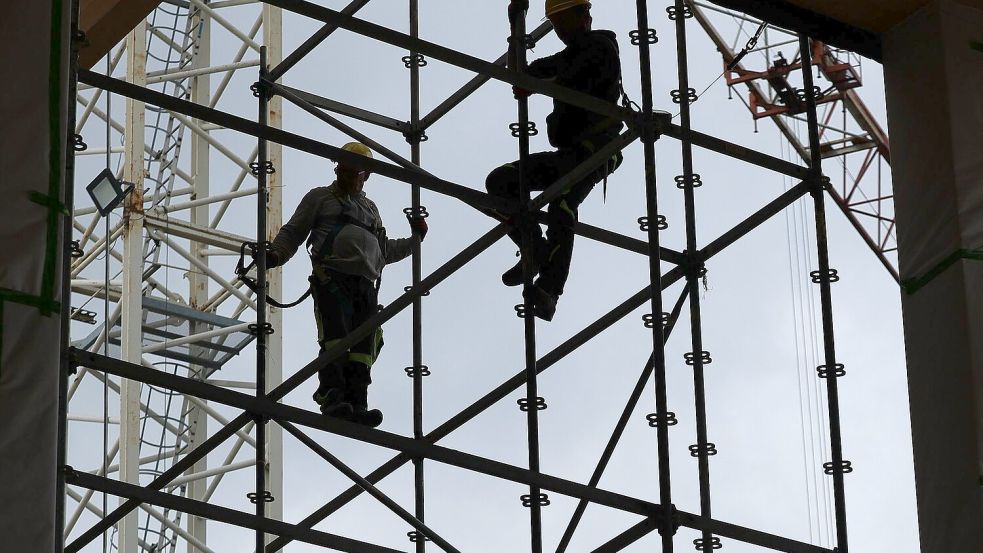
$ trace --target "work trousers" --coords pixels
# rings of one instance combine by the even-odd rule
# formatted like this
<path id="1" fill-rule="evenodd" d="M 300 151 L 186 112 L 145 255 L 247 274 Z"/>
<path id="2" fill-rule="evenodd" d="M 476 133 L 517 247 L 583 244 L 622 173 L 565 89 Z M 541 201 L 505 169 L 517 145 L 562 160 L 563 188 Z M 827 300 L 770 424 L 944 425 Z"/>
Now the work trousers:
<path id="1" fill-rule="evenodd" d="M 575 183 L 549 204 L 547 212 L 547 228 L 545 242 L 546 258 L 541 266 L 536 285 L 548 292 L 558 296 L 562 294 L 569 272 L 574 242 L 574 228 L 578 219 L 578 208 L 599 181 L 603 180 L 619 167 L 622 159 L 620 152 Z M 532 191 L 545 190 L 588 158 L 591 153 L 581 149 L 560 149 L 558 150 L 531 154 L 524 169 L 526 186 Z M 486 178 L 486 189 L 492 195 L 514 201 L 519 199 L 519 162 L 515 161 L 496 168 Z M 522 227 L 514 224 L 508 235 L 521 248 Z M 529 229 L 535 242 L 543 243 L 543 236 L 539 224 L 530 223 Z"/>
<path id="2" fill-rule="evenodd" d="M 373 282 L 363 277 L 341 273 L 316 265 L 311 280 L 313 288 L 314 311 L 318 332 L 318 341 L 322 352 L 330 348 L 378 312 L 379 308 L 377 290 Z M 370 370 L 376 359 L 383 344 L 381 326 L 318 371 L 319 385 L 317 394 L 322 395 L 329 389 L 336 388 L 344 391 L 346 397 L 357 396 L 364 397 L 368 386 L 371 382 Z"/>

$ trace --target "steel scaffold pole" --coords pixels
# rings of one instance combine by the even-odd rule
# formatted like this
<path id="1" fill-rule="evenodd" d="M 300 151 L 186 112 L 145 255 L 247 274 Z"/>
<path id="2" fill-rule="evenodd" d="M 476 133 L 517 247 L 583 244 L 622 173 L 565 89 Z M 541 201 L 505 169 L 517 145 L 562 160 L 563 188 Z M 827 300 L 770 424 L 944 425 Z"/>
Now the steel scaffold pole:
<path id="1" fill-rule="evenodd" d="M 822 162 L 818 124 L 817 106 L 812 64 L 808 62 L 811 50 L 809 36 L 799 34 L 799 42 L 804 92 L 807 110 L 810 151 L 810 167 L 811 193 L 814 202 L 818 261 L 819 269 L 811 273 L 812 282 L 820 284 L 824 355 L 824 364 L 817 368 L 818 377 L 826 380 L 831 453 L 832 461 L 823 464 L 824 472 L 833 477 L 833 486 L 838 553 L 848 553 L 848 546 L 845 504 L 844 474 L 853 471 L 850 462 L 843 459 L 838 390 L 838 378 L 845 375 L 844 367 L 836 359 L 832 310 L 831 283 L 840 280 L 837 271 L 830 269 L 827 227 L 824 201 L 826 188 L 830 182 L 822 173 Z"/>
<path id="2" fill-rule="evenodd" d="M 643 117 L 646 118 L 642 135 L 645 169 L 647 235 L 649 247 L 649 275 L 653 291 L 650 302 L 653 320 L 652 331 L 656 410 L 654 422 L 657 432 L 660 503 L 664 508 L 663 515 L 658 522 L 663 549 L 667 553 L 673 552 L 674 516 L 672 505 L 668 426 L 670 422 L 667 395 L 664 327 L 662 323 L 663 311 L 660 232 L 659 224 L 655 142 L 657 138 L 653 110 L 653 87 L 651 69 L 651 45 L 655 40 L 655 30 L 649 28 L 647 0 L 637 0 L 637 38 L 639 49 Z"/>
<path id="3" fill-rule="evenodd" d="M 538 396 L 535 310 L 532 299 L 533 277 L 532 269 L 533 255 L 532 232 L 529 226 L 532 220 L 530 210 L 531 196 L 526 171 L 529 159 L 531 124 L 529 119 L 528 96 L 516 93 L 518 121 L 514 134 L 518 138 L 519 160 L 518 164 L 520 209 L 518 217 L 521 235 L 521 254 L 523 278 L 523 304 L 519 314 L 523 321 L 526 371 L 526 397 L 520 403 L 520 409 L 526 412 L 529 469 L 534 472 L 540 472 L 539 445 L 539 426 L 538 413 L 541 408 L 545 408 L 545 402 Z M 510 69 L 517 74 L 525 73 L 527 63 L 526 40 L 526 11 L 515 10 L 510 41 L 511 60 Z M 530 485 L 528 496 L 523 497 L 523 506 L 530 508 L 531 548 L 532 553 L 542 553 L 542 507 L 549 501 L 538 486 Z"/>
<path id="4" fill-rule="evenodd" d="M 267 175 L 270 170 L 267 152 L 267 141 L 261 137 L 258 141 L 257 164 L 254 169 L 258 182 L 257 205 L 257 274 L 258 292 L 256 296 L 257 314 L 255 330 L 257 355 L 256 364 L 256 397 L 261 400 L 266 398 L 267 314 L 267 255 L 266 247 L 267 225 Z M 255 513 L 258 519 L 265 518 L 267 501 L 271 499 L 266 489 L 266 420 L 261 416 L 255 416 L 256 440 L 255 492 L 249 498 L 255 505 Z M 259 82 L 254 87 L 258 97 L 258 118 L 261 125 L 267 125 L 269 96 L 264 84 L 268 79 L 267 56 L 266 46 L 262 46 L 260 52 Z M 265 532 L 257 526 L 255 533 L 256 552 L 263 552 L 265 545 Z"/>
<path id="5" fill-rule="evenodd" d="M 413 437 L 419 440 L 423 438 L 423 378 L 428 372 L 423 365 L 422 310 L 422 295 L 414 299 L 412 306 L 412 366 L 410 370 L 412 381 Z M 410 51 L 407 65 L 410 71 L 410 126 L 410 130 L 406 137 L 411 147 L 411 162 L 419 167 L 421 163 L 421 145 L 423 133 L 419 128 L 420 120 L 420 68 L 423 63 L 423 57 L 414 51 Z M 413 458 L 414 478 L 414 514 L 421 523 L 425 523 L 425 485 L 424 458 Z M 422 278 L 422 241 L 414 245 L 412 255 L 412 287 L 418 287 Z M 421 190 L 419 185 L 411 185 L 411 206 L 407 212 L 408 217 L 425 216 L 426 210 L 421 205 Z M 410 35 L 414 38 L 419 38 L 419 0 L 409 0 Z M 412 530 L 408 535 L 417 553 L 425 553 L 427 537 L 417 530 Z"/>
<path id="6" fill-rule="evenodd" d="M 676 178 L 677 185 L 683 189 L 685 207 L 687 251 L 690 255 L 686 272 L 686 283 L 690 295 L 691 352 L 685 356 L 686 364 L 693 366 L 697 444 L 690 446 L 690 454 L 698 459 L 701 517 L 707 520 L 712 518 L 710 493 L 709 456 L 716 454 L 715 446 L 707 439 L 706 401 L 704 367 L 712 361 L 708 352 L 703 349 L 699 280 L 706 273 L 697 248 L 696 210 L 694 189 L 702 183 L 693 169 L 693 153 L 692 142 L 686 135 L 680 139 L 682 151 L 683 174 Z M 673 91 L 673 101 L 680 105 L 680 124 L 685 133 L 691 129 L 691 103 L 696 100 L 696 94 L 689 84 L 687 42 L 685 23 L 691 12 L 686 0 L 675 0 L 674 5 L 669 8 L 670 19 L 674 20 L 677 46 L 678 90 Z M 710 531 L 704 530 L 701 537 L 693 542 L 698 551 L 707 551 L 717 548 L 719 541 Z"/>

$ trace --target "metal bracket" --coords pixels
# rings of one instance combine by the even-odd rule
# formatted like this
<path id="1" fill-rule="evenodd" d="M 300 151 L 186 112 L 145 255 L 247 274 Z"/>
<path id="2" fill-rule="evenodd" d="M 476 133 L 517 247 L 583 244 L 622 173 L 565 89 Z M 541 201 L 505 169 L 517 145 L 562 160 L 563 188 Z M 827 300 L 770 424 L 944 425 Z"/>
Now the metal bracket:
<path id="1" fill-rule="evenodd" d="M 817 367 L 817 373 L 819 378 L 826 379 L 832 375 L 837 378 L 842 377 L 846 375 L 845 366 L 840 363 L 835 363 L 831 371 L 826 365 L 821 365 Z"/>
<path id="2" fill-rule="evenodd" d="M 263 172 L 268 175 L 270 174 L 274 174 L 276 171 L 271 161 L 268 160 L 262 163 L 256 162 L 251 162 L 249 165 L 251 173 L 255 176 L 259 176 L 260 173 Z"/>
<path id="3" fill-rule="evenodd" d="M 852 473 L 853 471 L 852 462 L 845 460 L 841 460 L 838 466 L 835 462 L 827 462 L 823 464 L 824 473 L 827 475 L 833 475 L 837 473 L 844 474 Z"/>
<path id="4" fill-rule="evenodd" d="M 429 64 L 426 59 L 423 55 L 419 54 L 412 54 L 401 58 L 404 65 L 407 69 L 414 67 L 425 67 Z"/>
<path id="5" fill-rule="evenodd" d="M 697 173 L 693 173 L 689 175 L 678 175 L 674 177 L 674 180 L 678 189 L 684 189 L 688 187 L 695 188 L 700 188 L 703 184 L 701 175 Z"/>
<path id="6" fill-rule="evenodd" d="M 652 28 L 650 28 L 643 30 L 633 30 L 629 32 L 631 44 L 635 46 L 640 46 L 643 40 L 649 44 L 656 44 L 659 40 L 656 29 Z"/>
<path id="7" fill-rule="evenodd" d="M 538 135 L 538 130 L 534 121 L 527 121 L 524 129 L 521 123 L 516 122 L 509 124 L 509 128 L 513 137 L 517 138 L 523 135 L 523 133 L 527 136 L 534 136 Z"/>
<path id="8" fill-rule="evenodd" d="M 275 501 L 275 499 L 271 492 L 267 491 L 263 491 L 261 495 L 254 492 L 247 493 L 246 497 L 249 499 L 252 504 L 256 504 L 261 501 L 267 503 L 271 503 Z"/>
<path id="9" fill-rule="evenodd" d="M 404 370 L 409 378 L 414 378 L 417 376 L 426 377 L 431 375 L 431 371 L 427 365 L 421 365 L 417 366 L 404 367 Z"/>
<path id="10" fill-rule="evenodd" d="M 680 18 L 680 13 L 675 6 L 668 6 L 666 10 L 669 20 L 675 21 Z M 694 15 L 689 5 L 684 5 L 682 12 L 682 18 L 687 19 L 692 18 Z"/>
<path id="11" fill-rule="evenodd" d="M 712 550 L 721 549 L 723 546 L 719 537 L 714 536 L 707 541 L 701 538 L 694 539 L 693 542 L 696 550 L 701 551 L 708 551 Z"/>
<path id="12" fill-rule="evenodd" d="M 716 455 L 718 452 L 714 443 L 708 441 L 702 449 L 699 444 L 690 445 L 688 448 L 692 458 L 699 457 L 702 453 L 702 455 L 711 456 Z"/>
<path id="13" fill-rule="evenodd" d="M 530 410 L 530 407 L 528 398 L 521 398 L 516 401 L 521 411 L 526 412 Z M 547 409 L 547 403 L 543 397 L 536 397 L 535 402 L 535 409 L 539 411 Z"/>
<path id="14" fill-rule="evenodd" d="M 658 428 L 664 425 L 667 427 L 677 425 L 679 422 L 674 412 L 667 412 L 665 417 L 661 417 L 656 413 L 651 413 L 646 416 L 649 426 L 654 428 Z"/>
<path id="15" fill-rule="evenodd" d="M 656 228 L 660 231 L 667 230 L 669 227 L 666 216 L 662 215 L 658 215 L 656 218 Z M 646 216 L 642 216 L 637 219 L 641 232 L 648 232 L 650 228 L 650 219 Z"/>
<path id="16" fill-rule="evenodd" d="M 547 494 L 543 493 L 539 493 L 535 498 L 529 494 L 525 494 L 520 497 L 523 507 L 532 507 L 534 503 L 540 506 L 546 506 L 550 505 L 550 501 Z"/>

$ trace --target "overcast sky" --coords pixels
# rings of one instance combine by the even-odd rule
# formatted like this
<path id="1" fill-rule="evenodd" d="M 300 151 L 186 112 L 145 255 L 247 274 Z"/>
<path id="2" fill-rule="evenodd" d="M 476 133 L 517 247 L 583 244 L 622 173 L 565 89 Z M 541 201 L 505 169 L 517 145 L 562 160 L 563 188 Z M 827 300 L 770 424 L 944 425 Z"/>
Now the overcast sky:
<path id="1" fill-rule="evenodd" d="M 820 464 L 830 459 L 819 444 L 826 428 L 815 380 L 815 342 L 822 339 L 809 271 L 816 269 L 814 248 L 804 249 L 815 233 L 811 199 L 777 216 L 709 262 L 707 285 L 701 294 L 704 343 L 714 359 L 706 370 L 709 439 L 720 453 L 710 459 L 713 518 L 805 541 L 830 546 L 831 505 Z M 851 546 L 857 551 L 908 553 L 918 551 L 899 288 L 832 203 L 828 201 L 831 262 L 843 279 L 832 287 L 837 356 L 850 373 L 840 386 L 844 455 L 856 469 L 845 480 Z M 521 293 L 502 286 L 498 276 L 515 261 L 513 244 L 504 239 L 439 286 L 424 302 L 424 361 L 434 374 L 425 380 L 425 431 L 429 431 L 523 368 L 522 324 L 512 311 Z M 542 472 L 585 483 L 651 351 L 651 334 L 641 323 L 647 304 L 542 374 L 539 387 L 550 408 L 541 413 Z M 518 500 L 527 487 L 431 462 L 427 464 L 427 522 L 461 551 L 521 551 L 529 547 L 529 516 Z M 409 75 L 396 48 L 340 30 L 286 75 L 284 83 L 403 120 L 409 117 Z M 423 151 L 424 168 L 443 178 L 483 191 L 485 174 L 518 155 L 507 125 L 517 117 L 509 86 L 493 81 L 430 129 Z M 569 282 L 552 323 L 537 323 L 540 357 L 648 284 L 647 259 L 578 237 Z M 793 185 L 782 176 L 697 148 L 694 163 L 705 185 L 697 190 L 698 244 L 705 245 Z M 490 61 L 503 54 L 508 28 L 504 2 L 421 1 L 421 37 Z M 696 442 L 692 371 L 682 360 L 690 348 L 686 311 L 667 345 L 669 407 L 681 421 L 670 431 L 674 504 L 684 511 L 699 512 L 697 464 L 686 448 Z M 369 402 L 386 412 L 382 430 L 412 435 L 411 384 L 402 369 L 411 364 L 410 315 L 408 310 L 385 325 L 386 346 L 374 370 Z M 644 417 L 655 409 L 651 382 L 599 487 L 658 502 L 656 436 Z M 521 389 L 445 439 L 440 445 L 526 467 L 526 417 L 515 405 Z M 625 150 L 625 164 L 610 178 L 606 202 L 599 186 L 580 208 L 580 220 L 644 240 L 635 220 L 645 212 L 642 148 L 636 143 Z M 763 119 L 756 134 L 748 110 L 718 81 L 692 108 L 695 129 L 777 156 L 789 156 L 772 123 Z M 297 522 L 351 484 L 292 437 L 285 437 L 285 520 Z M 431 230 L 423 250 L 426 275 L 494 225 L 460 201 L 423 192 Z M 360 497 L 317 528 L 408 551 L 407 526 L 370 497 Z M 679 143 L 667 137 L 657 142 L 660 210 L 671 223 L 662 245 L 681 251 L 685 243 L 682 194 L 671 181 L 681 170 Z M 632 0 L 595 1 L 595 27 L 618 32 L 626 91 L 640 103 L 637 51 L 626 37 L 636 26 Z M 285 220 L 309 188 L 332 182 L 331 162 L 285 148 L 282 173 Z M 665 18 L 665 2 L 653 2 L 649 12 L 661 39 L 653 51 L 656 108 L 676 112 L 668 93 L 677 87 L 673 25 Z M 284 313 L 284 373 L 289 376 L 317 354 L 310 302 Z M 589 551 L 636 523 L 639 517 L 591 505 L 569 550 Z M 391 236 L 409 235 L 401 210 L 409 204 L 409 186 L 376 175 L 365 188 L 379 206 Z M 473 75 L 432 59 L 422 71 L 422 113 L 426 114 Z M 695 21 L 689 22 L 691 83 L 699 92 L 721 73 L 720 56 Z M 318 440 L 363 475 L 390 458 L 394 452 L 315 432 Z M 545 548 L 553 551 L 577 501 L 552 493 L 543 514 Z M 337 146 L 349 138 L 293 107 L 286 106 L 284 127 Z M 408 32 L 406 2 L 378 0 L 360 11 L 360 17 Z M 254 118 L 256 105 L 247 87 L 256 77 L 250 68 L 237 76 L 220 108 Z M 249 470 L 227 476 L 213 502 L 248 511 Z M 880 66 L 865 59 L 862 95 L 886 127 Z M 215 524 L 208 530 L 218 552 L 251 548 L 251 533 Z M 247 236 L 254 235 L 254 199 L 239 200 L 221 228 Z M 291 51 L 320 26 L 316 21 L 284 14 L 284 51 Z M 382 482 L 380 487 L 412 511 L 412 470 L 407 466 Z M 380 300 L 389 304 L 409 282 L 409 261 L 387 268 Z M 285 296 L 292 300 L 304 291 L 309 266 L 300 256 L 285 267 Z M 71 445 L 77 466 L 94 467 L 99 452 L 76 423 Z M 225 191 L 239 171 L 215 153 L 211 173 L 213 194 Z M 233 37 L 215 25 L 212 64 L 227 63 L 239 46 Z M 345 120 L 408 158 L 410 148 L 399 134 Z M 222 379 L 250 380 L 255 356 L 248 350 L 223 368 Z M 248 157 L 256 140 L 219 130 L 213 134 L 241 157 Z M 247 30 L 258 12 L 257 5 L 223 10 L 222 15 Z M 534 96 L 531 117 L 544 129 L 550 100 Z M 311 410 L 312 380 L 285 400 Z M 534 58 L 557 52 L 561 44 L 552 34 L 531 53 Z M 656 532 L 625 551 L 651 551 L 659 546 Z M 762 549 L 724 539 L 726 552 L 750 552 Z M 676 544 L 685 551 L 697 533 L 681 528 Z M 218 271 L 231 279 L 230 259 L 212 258 Z M 211 465 L 220 464 L 229 450 L 226 445 L 208 457 Z M 679 283 L 665 293 L 667 310 L 682 289 Z M 534 0 L 529 25 L 538 24 L 543 8 Z M 532 140 L 533 151 L 549 148 L 543 132 Z M 726 18 L 718 21 L 729 38 L 738 27 Z M 80 164 L 79 173 L 99 170 L 91 157 Z M 841 169 L 831 160 L 826 171 L 837 182 Z M 287 551 L 314 551 L 315 547 L 293 543 Z M 747 65 L 763 69 L 763 59 L 750 57 Z M 342 8 L 347 2 L 322 0 L 327 7 Z M 248 446 L 237 460 L 252 458 Z"/>

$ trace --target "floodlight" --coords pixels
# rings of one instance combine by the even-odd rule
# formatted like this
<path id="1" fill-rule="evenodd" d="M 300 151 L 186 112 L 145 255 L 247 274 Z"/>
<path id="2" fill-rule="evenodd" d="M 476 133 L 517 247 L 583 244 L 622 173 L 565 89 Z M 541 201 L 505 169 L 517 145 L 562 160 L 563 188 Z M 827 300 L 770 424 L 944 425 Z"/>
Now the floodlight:
<path id="1" fill-rule="evenodd" d="M 114 209 L 119 206 L 122 201 L 132 188 L 132 185 L 118 181 L 110 169 L 106 168 L 85 188 L 88 192 L 101 216 L 105 217 Z"/>

